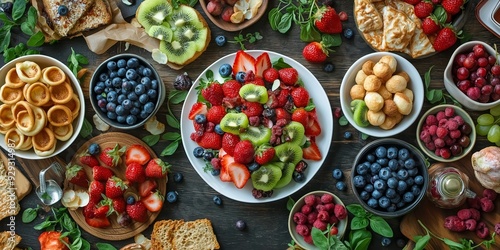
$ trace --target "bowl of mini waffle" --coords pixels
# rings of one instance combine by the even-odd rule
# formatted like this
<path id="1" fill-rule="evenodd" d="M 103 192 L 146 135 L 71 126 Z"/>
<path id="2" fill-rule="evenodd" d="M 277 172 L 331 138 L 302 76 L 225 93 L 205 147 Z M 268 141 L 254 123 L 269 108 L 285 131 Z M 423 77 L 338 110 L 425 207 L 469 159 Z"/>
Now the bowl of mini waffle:
<path id="1" fill-rule="evenodd" d="M 2 79 L 0 86 L 0 146 L 7 151 L 17 157 L 28 159 L 41 159 L 51 157 L 60 153 L 71 145 L 78 135 L 83 125 L 85 108 L 83 92 L 76 77 L 66 65 L 54 58 L 42 55 L 27 55 L 11 61 L 0 68 L 0 79 Z"/>

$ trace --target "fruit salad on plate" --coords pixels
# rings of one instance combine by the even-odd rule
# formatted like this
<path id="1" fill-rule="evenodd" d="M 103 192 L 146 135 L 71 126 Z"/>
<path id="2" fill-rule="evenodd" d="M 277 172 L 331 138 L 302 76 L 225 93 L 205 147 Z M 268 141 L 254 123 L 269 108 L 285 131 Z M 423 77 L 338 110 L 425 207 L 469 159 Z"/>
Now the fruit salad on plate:
<path id="1" fill-rule="evenodd" d="M 301 65 L 289 58 L 272 52 L 264 51 L 249 51 L 241 51 L 222 58 L 207 69 L 197 80 L 190 92 L 184 105 L 182 119 L 182 131 L 183 141 L 189 159 L 202 178 L 215 189 L 230 198 L 247 202 L 262 202 L 279 199 L 294 192 L 307 183 L 320 167 L 329 149 L 331 138 L 332 115 L 328 106 L 322 104 L 330 103 L 316 78 Z M 314 103 L 321 103 L 324 107 L 319 107 Z"/>

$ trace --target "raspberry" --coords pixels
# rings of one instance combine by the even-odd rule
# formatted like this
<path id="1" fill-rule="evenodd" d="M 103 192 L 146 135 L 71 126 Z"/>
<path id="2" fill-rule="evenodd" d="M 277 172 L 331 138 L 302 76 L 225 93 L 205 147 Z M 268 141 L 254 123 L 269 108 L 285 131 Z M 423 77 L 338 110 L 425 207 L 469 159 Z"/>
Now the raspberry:
<path id="1" fill-rule="evenodd" d="M 490 189 L 484 189 L 483 192 L 483 197 L 486 197 L 492 201 L 496 201 L 495 200 L 497 196 L 497 194 L 494 190 Z"/>
<path id="2" fill-rule="evenodd" d="M 484 197 L 480 199 L 480 203 L 481 209 L 483 212 L 490 212 L 494 210 L 494 205 L 492 201 L 488 197 Z"/>
<path id="3" fill-rule="evenodd" d="M 434 144 L 436 148 L 443 148 L 445 146 L 445 142 L 444 141 L 442 138 L 436 138 L 438 139 L 434 140 Z"/>
<path id="4" fill-rule="evenodd" d="M 421 140 L 425 143 L 429 143 L 432 139 L 430 133 L 429 134 L 428 130 L 422 130 L 420 134 L 420 140 Z"/>
<path id="5" fill-rule="evenodd" d="M 333 113 L 335 118 L 338 119 L 342 116 L 342 111 L 340 107 L 337 107 L 335 108 Z"/>
<path id="6" fill-rule="evenodd" d="M 450 138 L 455 139 L 457 139 L 461 137 L 462 136 L 462 132 L 461 134 L 460 130 L 454 130 L 450 131 Z"/>
<path id="7" fill-rule="evenodd" d="M 324 205 L 326 210 L 327 211 L 329 212 L 327 213 L 334 214 L 334 212 L 335 204 L 333 203 L 328 203 Z"/>
<path id="8" fill-rule="evenodd" d="M 436 116 L 437 121 L 441 121 L 439 120 L 444 119 L 446 118 L 444 111 L 439 111 L 436 115 Z"/>
<path id="9" fill-rule="evenodd" d="M 303 205 L 301 208 L 301 212 L 305 215 L 307 215 L 311 213 L 312 211 L 312 206 L 308 205 Z"/>
<path id="10" fill-rule="evenodd" d="M 316 199 L 315 195 L 311 195 L 313 194 L 306 196 L 304 199 L 305 204 L 310 206 L 314 206 L 316 203 Z"/>
<path id="11" fill-rule="evenodd" d="M 437 117 L 433 115 L 428 115 L 426 118 L 426 125 L 430 126 L 431 125 L 437 125 L 437 121 L 439 121 L 435 118 Z"/>
<path id="12" fill-rule="evenodd" d="M 483 222 L 479 222 L 476 227 L 476 234 L 479 238 L 484 239 L 488 237 L 489 235 L 489 230 L 485 223 Z"/>
<path id="13" fill-rule="evenodd" d="M 334 213 L 337 218 L 341 220 L 346 218 L 347 216 L 347 212 L 344 206 L 343 206 L 339 204 L 335 204 Z"/>
<path id="14" fill-rule="evenodd" d="M 463 125 L 464 123 L 464 119 L 460 116 L 456 115 L 458 116 L 453 117 L 453 120 L 455 120 L 459 126 Z"/>
<path id="15" fill-rule="evenodd" d="M 459 126 L 457 122 L 455 120 L 451 119 L 447 121 L 446 125 L 450 131 L 457 130 Z"/>
<path id="16" fill-rule="evenodd" d="M 304 237 L 304 241 L 309 244 L 314 245 L 312 238 L 312 236 L 310 235 L 308 235 Z"/>
<path id="17" fill-rule="evenodd" d="M 467 220 L 471 218 L 472 216 L 472 211 L 471 213 L 470 209 L 462 209 L 457 212 L 457 216 L 462 220 Z"/>
<path id="18" fill-rule="evenodd" d="M 219 170 L 221 167 L 221 160 L 219 158 L 213 157 L 215 158 L 212 158 L 210 162 L 211 162 L 212 167 L 216 170 Z"/>
<path id="19" fill-rule="evenodd" d="M 431 136 L 436 135 L 437 127 L 437 125 L 430 125 L 428 129 L 428 131 Z"/>
<path id="20" fill-rule="evenodd" d="M 323 211 L 327 211 L 326 207 L 322 204 L 317 204 L 319 205 L 315 205 L 317 206 L 315 207 L 318 212 Z"/>
<path id="21" fill-rule="evenodd" d="M 315 211 L 312 212 L 307 215 L 308 222 L 309 224 L 313 224 L 317 219 L 317 217 L 318 213 Z"/>
<path id="22" fill-rule="evenodd" d="M 301 173 L 303 172 L 307 169 L 308 165 L 305 161 L 301 160 L 302 161 L 299 161 L 295 167 L 295 171 Z"/>
<path id="23" fill-rule="evenodd" d="M 323 204 L 332 203 L 334 199 L 332 195 L 328 194 L 323 194 L 321 197 L 321 201 Z"/>
<path id="24" fill-rule="evenodd" d="M 213 132 L 215 127 L 215 124 L 211 122 L 208 122 L 205 129 L 206 132 Z"/>
<path id="25" fill-rule="evenodd" d="M 426 148 L 427 148 L 432 151 L 434 151 L 436 148 L 435 144 L 433 142 L 429 142 L 425 144 Z"/>
<path id="26" fill-rule="evenodd" d="M 340 11 L 338 14 L 340 21 L 347 21 L 348 19 L 348 14 L 344 11 Z"/>
<path id="27" fill-rule="evenodd" d="M 258 127 L 260 124 L 260 120 L 259 116 L 253 116 L 249 117 L 249 122 L 250 126 Z"/>
<path id="28" fill-rule="evenodd" d="M 296 231 L 299 235 L 304 236 L 310 235 L 310 231 L 308 227 L 305 225 L 300 224 L 296 226 Z"/>
<path id="29" fill-rule="evenodd" d="M 438 126 L 439 127 L 447 128 L 446 125 L 448 120 L 445 118 L 440 120 L 439 119 Z"/>
<path id="30" fill-rule="evenodd" d="M 442 127 L 438 127 L 436 131 L 436 136 L 437 134 L 438 138 L 443 138 L 448 134 L 448 130 L 446 128 Z"/>
<path id="31" fill-rule="evenodd" d="M 471 218 L 477 221 L 479 221 L 481 216 L 481 215 L 480 211 L 474 208 L 469 208 L 469 209 L 471 213 Z"/>
<path id="32" fill-rule="evenodd" d="M 449 146 L 453 145 L 454 144 L 455 144 L 456 139 L 454 139 L 449 136 L 445 136 L 444 140 L 446 145 Z"/>
<path id="33" fill-rule="evenodd" d="M 334 225 L 338 223 L 339 221 L 339 220 L 336 216 L 332 214 L 330 217 L 329 223 L 330 225 Z"/>
<path id="34" fill-rule="evenodd" d="M 477 221 L 473 219 L 469 219 L 465 221 L 466 230 L 470 231 L 474 231 L 475 230 L 477 225 Z"/>
<path id="35" fill-rule="evenodd" d="M 450 117 L 454 116 L 454 112 L 455 112 L 453 108 L 449 107 L 447 107 L 446 109 L 445 107 L 444 113 L 446 117 Z"/>
<path id="36" fill-rule="evenodd" d="M 323 210 L 318 212 L 318 216 L 317 219 L 324 222 L 329 222 L 330 218 L 330 217 L 327 211 L 325 210 Z"/>
<path id="37" fill-rule="evenodd" d="M 469 207 L 476 209 L 481 209 L 480 202 L 480 198 L 477 196 L 473 198 L 467 198 L 467 203 Z"/>
<path id="38" fill-rule="evenodd" d="M 458 232 L 462 232 L 466 229 L 464 221 L 460 220 L 461 219 L 457 216 L 453 215 L 445 218 L 444 227 L 450 230 L 451 231 Z"/>
<path id="39" fill-rule="evenodd" d="M 305 225 L 307 222 L 307 216 L 304 214 L 300 212 L 298 212 L 293 215 L 293 220 L 296 224 L 301 225 Z"/>
<path id="40" fill-rule="evenodd" d="M 327 226 L 327 223 L 322 221 L 318 219 L 315 222 L 314 220 L 313 227 L 320 229 L 322 231 L 326 230 Z"/>
<path id="41" fill-rule="evenodd" d="M 500 235 L 500 223 L 496 223 L 494 229 L 496 235 Z"/>

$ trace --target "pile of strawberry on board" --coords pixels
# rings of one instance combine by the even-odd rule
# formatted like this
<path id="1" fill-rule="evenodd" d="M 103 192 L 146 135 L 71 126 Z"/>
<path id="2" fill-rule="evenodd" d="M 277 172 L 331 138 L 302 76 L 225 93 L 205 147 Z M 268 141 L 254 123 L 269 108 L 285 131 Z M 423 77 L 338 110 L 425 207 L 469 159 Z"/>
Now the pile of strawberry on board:
<path id="1" fill-rule="evenodd" d="M 403 0 L 408 3 L 414 5 L 415 15 L 422 20 L 422 28 L 424 33 L 428 36 L 432 43 L 435 50 L 439 52 L 447 49 L 456 43 L 457 39 L 461 37 L 461 31 L 457 30 L 452 24 L 452 23 L 456 16 L 460 15 L 467 0 Z"/>

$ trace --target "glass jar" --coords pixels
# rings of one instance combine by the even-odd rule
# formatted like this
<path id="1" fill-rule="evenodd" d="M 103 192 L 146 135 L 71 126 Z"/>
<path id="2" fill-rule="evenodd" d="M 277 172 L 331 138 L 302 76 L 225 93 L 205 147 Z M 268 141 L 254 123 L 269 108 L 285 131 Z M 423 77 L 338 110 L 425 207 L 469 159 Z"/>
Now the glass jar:
<path id="1" fill-rule="evenodd" d="M 429 185 L 426 193 L 429 199 L 438 207 L 448 209 L 459 207 L 465 202 L 467 198 L 473 198 L 477 195 L 469 189 L 468 186 L 469 177 L 458 169 L 453 167 L 438 167 L 433 169 L 429 170 Z"/>

